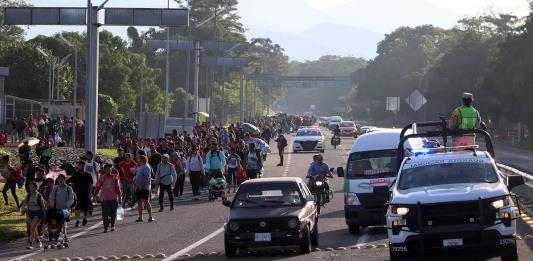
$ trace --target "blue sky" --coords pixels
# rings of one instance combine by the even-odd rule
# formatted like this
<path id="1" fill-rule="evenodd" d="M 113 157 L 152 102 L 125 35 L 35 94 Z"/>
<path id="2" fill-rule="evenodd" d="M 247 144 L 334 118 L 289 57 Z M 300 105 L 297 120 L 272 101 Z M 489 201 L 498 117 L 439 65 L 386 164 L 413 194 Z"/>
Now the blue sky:
<path id="1" fill-rule="evenodd" d="M 440 27 L 449 28 L 455 25 L 456 21 L 466 16 L 477 15 L 486 12 L 501 12 L 512 13 L 522 17 L 528 14 L 527 0 L 239 0 L 239 11 L 243 23 L 247 29 L 247 37 L 270 37 L 284 48 L 291 59 L 298 60 L 305 60 L 314 59 L 326 54 L 335 54 L 357 56 L 372 58 L 375 54 L 375 44 L 382 39 L 384 34 L 388 33 L 400 26 L 414 26 L 424 24 L 433 24 Z M 167 6 L 167 0 L 110 0 L 106 6 L 113 7 L 147 7 L 162 8 Z M 31 27 L 28 31 L 27 38 L 31 38 L 39 34 L 49 35 L 64 30 L 75 30 L 84 31 L 83 27 L 40 26 L 42 27 Z M 36 6 L 86 6 L 87 0 L 26 0 Z M 105 29 L 126 37 L 126 27 L 106 27 Z M 177 7 L 177 4 L 171 1 L 171 7 Z M 103 0 L 93 0 L 97 4 Z"/>

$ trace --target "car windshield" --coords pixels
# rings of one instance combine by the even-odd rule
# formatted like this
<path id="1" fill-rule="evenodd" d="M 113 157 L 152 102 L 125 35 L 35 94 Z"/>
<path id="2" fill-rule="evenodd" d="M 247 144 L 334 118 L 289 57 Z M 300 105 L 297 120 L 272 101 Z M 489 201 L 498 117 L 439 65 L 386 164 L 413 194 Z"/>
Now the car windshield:
<path id="1" fill-rule="evenodd" d="M 319 130 L 310 129 L 306 129 L 304 130 L 300 130 L 298 131 L 296 136 L 321 136 L 321 134 Z"/>
<path id="2" fill-rule="evenodd" d="M 441 161 L 434 164 L 431 162 L 417 165 L 416 164 L 408 165 L 402 171 L 398 186 L 398 189 L 402 190 L 419 187 L 431 186 L 448 184 L 471 183 L 494 183 L 499 181 L 497 174 L 492 164 L 488 163 L 473 162 L 443 163 Z"/>
<path id="3" fill-rule="evenodd" d="M 340 125 L 340 127 L 355 127 L 355 123 L 353 122 L 341 122 Z"/>
<path id="4" fill-rule="evenodd" d="M 390 150 L 382 150 L 372 151 L 356 152 L 351 154 L 347 166 L 347 172 L 346 177 L 352 179 L 369 179 L 391 177 L 396 176 L 396 169 L 397 149 L 392 149 Z"/>
<path id="5" fill-rule="evenodd" d="M 232 207 L 235 208 L 270 208 L 294 206 L 298 206 L 302 205 L 303 200 L 296 184 L 286 183 L 278 183 L 276 184 L 273 183 L 269 184 L 254 184 L 246 186 L 241 186 L 234 200 Z"/>

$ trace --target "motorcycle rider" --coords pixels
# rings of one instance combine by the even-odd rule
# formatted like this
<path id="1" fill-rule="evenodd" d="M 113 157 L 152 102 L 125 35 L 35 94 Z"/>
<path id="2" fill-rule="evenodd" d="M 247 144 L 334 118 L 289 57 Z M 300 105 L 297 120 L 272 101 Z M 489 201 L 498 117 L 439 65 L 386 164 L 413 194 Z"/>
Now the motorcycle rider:
<path id="1" fill-rule="evenodd" d="M 341 134 L 340 125 L 336 125 L 334 130 L 333 131 L 333 137 L 331 139 L 331 143 L 333 146 L 334 142 L 332 142 L 336 139 L 338 139 L 338 144 L 335 145 L 339 145 L 340 143 L 340 136 Z"/>
<path id="2" fill-rule="evenodd" d="M 324 164 L 324 160 L 323 156 L 319 154 L 320 155 L 315 155 L 313 158 L 313 162 L 310 166 L 307 173 L 307 176 L 306 176 L 309 180 L 309 187 L 312 187 L 312 185 L 315 180 L 316 176 L 323 175 L 327 175 L 329 172 L 329 167 L 325 162 Z M 329 185 L 327 181 L 327 179 L 325 179 L 324 186 L 325 190 L 329 192 Z M 330 195 L 326 194 L 326 199 L 329 200 L 329 196 Z"/>

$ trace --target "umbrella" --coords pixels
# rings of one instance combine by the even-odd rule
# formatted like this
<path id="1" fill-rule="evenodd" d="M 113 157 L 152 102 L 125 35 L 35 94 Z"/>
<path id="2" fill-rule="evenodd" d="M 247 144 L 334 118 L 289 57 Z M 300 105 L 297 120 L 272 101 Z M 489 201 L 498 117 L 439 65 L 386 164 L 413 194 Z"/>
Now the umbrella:
<path id="1" fill-rule="evenodd" d="M 55 181 L 60 174 L 64 174 L 64 175 L 66 174 L 65 170 L 64 170 L 57 168 L 55 169 L 51 169 L 47 175 L 46 174 L 46 178 L 51 178 Z"/>
<path id="2" fill-rule="evenodd" d="M 271 153 L 271 150 L 269 146 L 264 140 L 257 138 L 251 138 L 247 141 L 248 145 L 250 143 L 254 143 L 256 148 L 256 149 L 260 149 L 262 154 L 266 155 Z"/>
<path id="3" fill-rule="evenodd" d="M 29 147 L 30 146 L 34 146 L 38 144 L 39 144 L 40 140 L 36 138 L 32 138 L 34 137 L 30 138 L 27 138 L 22 141 L 23 142 L 18 145 L 18 147 L 19 147 L 23 146 L 25 142 L 28 142 Z"/>
<path id="4" fill-rule="evenodd" d="M 193 114 L 191 115 L 197 114 L 207 118 L 209 118 L 209 114 L 204 112 L 195 112 L 190 114 Z"/>
<path id="5" fill-rule="evenodd" d="M 253 133 L 259 133 L 261 132 L 260 129 L 253 125 L 249 123 L 243 123 L 241 126 L 244 131 L 250 133 L 250 132 Z"/>

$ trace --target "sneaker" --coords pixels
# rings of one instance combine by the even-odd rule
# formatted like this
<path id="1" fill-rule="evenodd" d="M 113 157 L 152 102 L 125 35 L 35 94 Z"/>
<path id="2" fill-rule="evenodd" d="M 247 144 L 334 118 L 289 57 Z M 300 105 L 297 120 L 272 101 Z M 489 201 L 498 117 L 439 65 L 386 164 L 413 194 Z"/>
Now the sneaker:
<path id="1" fill-rule="evenodd" d="M 138 218 L 135 222 L 143 222 L 144 220 L 142 218 Z"/>
<path id="2" fill-rule="evenodd" d="M 173 205 L 170 209 L 170 211 L 173 211 L 174 209 Z"/>
<path id="3" fill-rule="evenodd" d="M 80 223 L 78 219 L 75 224 L 75 227 L 79 227 L 80 225 Z"/>
<path id="4" fill-rule="evenodd" d="M 151 216 L 148 220 L 148 222 L 152 222 L 156 220 L 152 217 Z"/>
<path id="5" fill-rule="evenodd" d="M 27 249 L 33 249 L 32 243 L 31 242 L 29 243 L 28 244 L 26 248 Z"/>
<path id="6" fill-rule="evenodd" d="M 107 228 L 105 228 L 103 233 L 107 233 L 108 232 Z"/>
<path id="7" fill-rule="evenodd" d="M 112 226 L 110 230 L 113 232 L 114 230 L 115 232 L 115 226 Z"/>
<path id="8" fill-rule="evenodd" d="M 42 242 L 39 241 L 36 245 L 35 248 L 42 248 L 43 245 Z"/>
<path id="9" fill-rule="evenodd" d="M 82 224 L 84 227 L 87 223 L 87 219 L 85 218 L 84 218 Z"/>
<path id="10" fill-rule="evenodd" d="M 163 210 L 165 209 L 161 208 L 160 207 L 159 212 L 163 212 Z"/>

